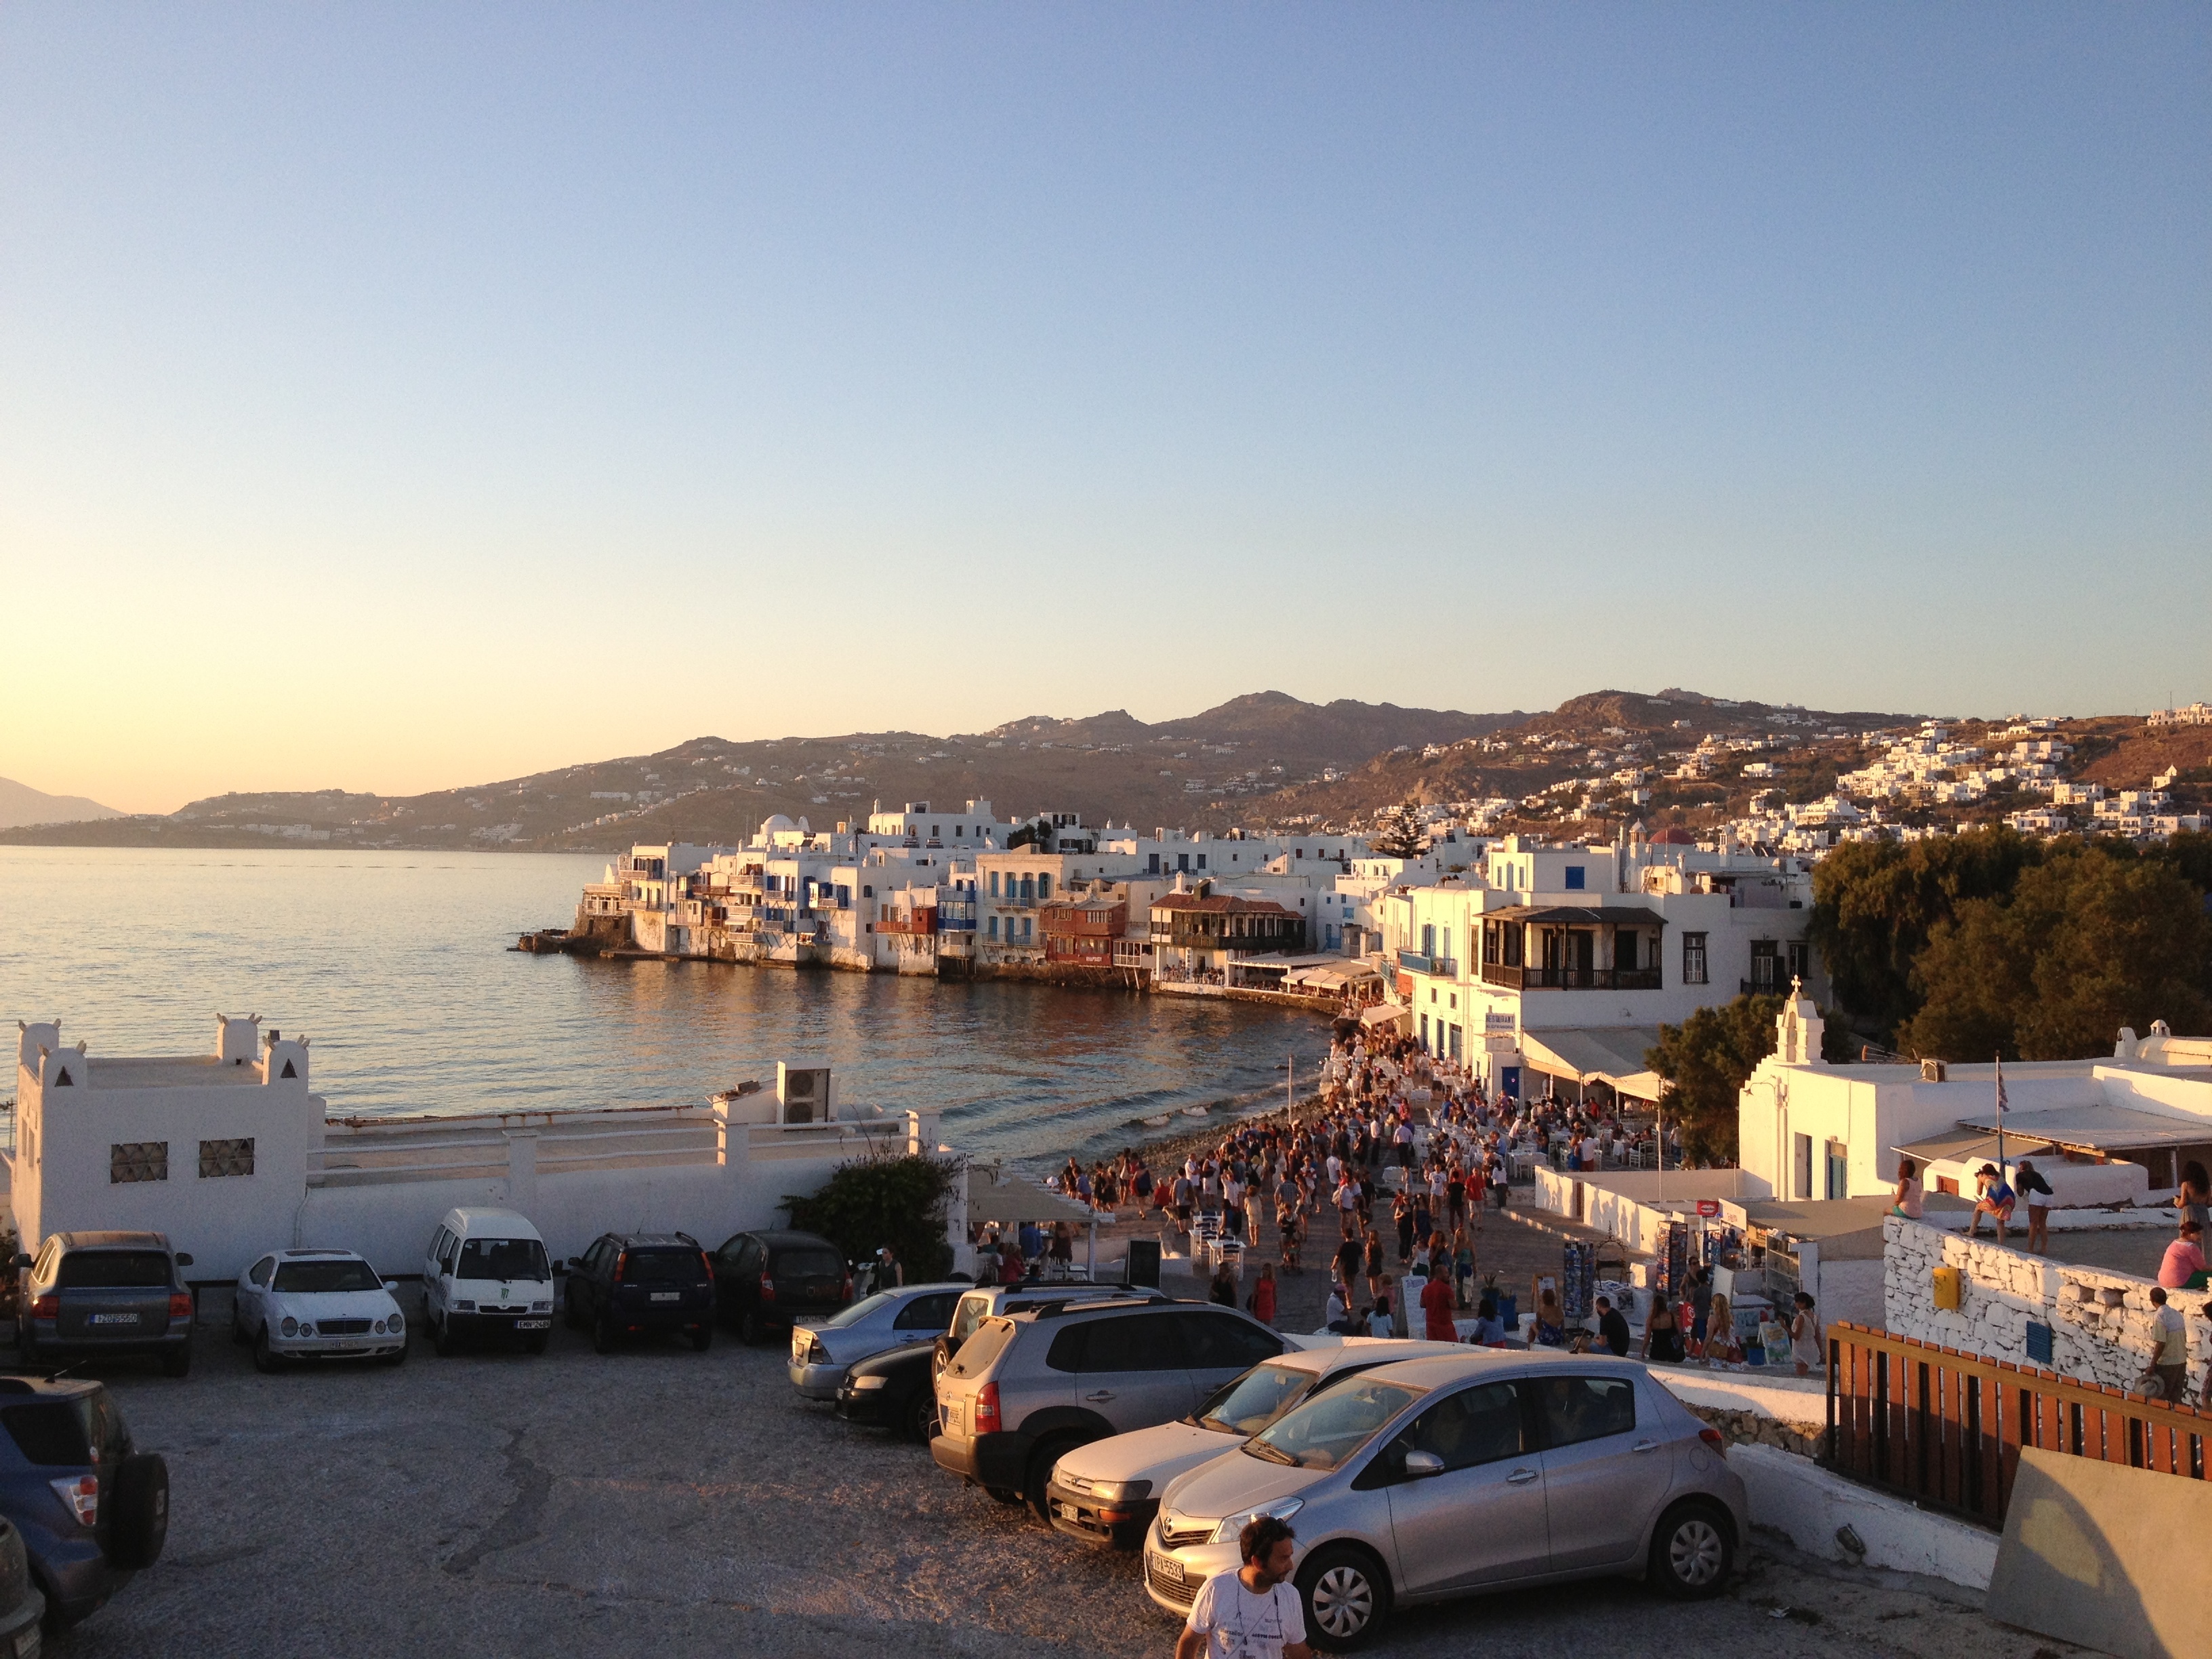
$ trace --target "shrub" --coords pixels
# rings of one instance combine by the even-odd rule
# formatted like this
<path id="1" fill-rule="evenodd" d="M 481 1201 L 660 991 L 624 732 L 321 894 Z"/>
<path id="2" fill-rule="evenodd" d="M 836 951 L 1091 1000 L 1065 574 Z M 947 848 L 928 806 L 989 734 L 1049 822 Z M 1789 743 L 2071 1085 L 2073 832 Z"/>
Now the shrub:
<path id="1" fill-rule="evenodd" d="M 820 1234 L 836 1244 L 848 1261 L 865 1261 L 887 1244 L 904 1267 L 907 1283 L 945 1278 L 951 1272 L 953 1253 L 945 1237 L 946 1207 L 956 1182 L 963 1178 L 964 1164 L 957 1158 L 877 1153 L 842 1164 L 820 1189 L 810 1195 L 787 1195 L 782 1203 L 795 1228 Z"/>

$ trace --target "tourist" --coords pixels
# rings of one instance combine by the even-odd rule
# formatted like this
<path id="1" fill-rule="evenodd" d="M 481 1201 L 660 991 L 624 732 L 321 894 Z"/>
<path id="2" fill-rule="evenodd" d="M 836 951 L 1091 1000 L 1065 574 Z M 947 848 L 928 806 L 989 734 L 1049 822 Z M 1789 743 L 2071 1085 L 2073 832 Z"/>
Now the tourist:
<path id="1" fill-rule="evenodd" d="M 1892 1213 L 1917 1221 L 1923 1217 L 1924 1189 L 1917 1165 L 1912 1158 L 1905 1158 L 1899 1160 L 1898 1183 L 1893 1196 Z"/>
<path id="2" fill-rule="evenodd" d="M 1978 1221 L 1984 1212 L 1993 1217 L 1996 1243 L 2002 1246 L 2007 1243 L 2007 1231 L 2015 1201 L 2015 1194 L 1994 1164 L 1984 1163 L 1976 1173 L 1978 1194 L 1968 1231 L 1969 1238 L 1978 1237 Z"/>
<path id="3" fill-rule="evenodd" d="M 1682 1334 L 1677 1311 L 1666 1296 L 1655 1291 L 1650 1314 L 1647 1319 L 1641 1357 L 1649 1363 L 1678 1364 L 1685 1358 Z"/>
<path id="4" fill-rule="evenodd" d="M 2194 1219 L 2208 1236 L 2212 1236 L 2212 1179 L 2203 1163 L 2192 1159 L 2182 1166 L 2179 1184 L 2172 1201 L 2184 1219 Z"/>
<path id="5" fill-rule="evenodd" d="M 1486 1291 L 1477 1307 L 1473 1328 L 1467 1340 L 1470 1344 L 1479 1346 L 1506 1346 L 1507 1337 L 1494 1294 Z"/>
<path id="6" fill-rule="evenodd" d="M 1708 1327 L 1707 1314 L 1714 1291 L 1713 1278 L 1710 1267 L 1701 1265 L 1692 1270 L 1690 1277 L 1689 1300 L 1692 1314 L 1691 1340 L 1700 1344 L 1705 1340 Z"/>
<path id="7" fill-rule="evenodd" d="M 1379 1292 L 1369 1315 L 1367 1334 L 1375 1337 L 1389 1339 L 1398 1335 L 1393 1315 L 1390 1298 L 1387 1287 L 1389 1281 L 1386 1274 L 1383 1283 L 1387 1288 Z"/>
<path id="8" fill-rule="evenodd" d="M 1814 1298 L 1801 1290 L 1794 1297 L 1795 1309 L 1790 1326 L 1791 1354 L 1796 1376 L 1804 1377 L 1823 1369 L 1822 1328 L 1814 1316 Z"/>
<path id="9" fill-rule="evenodd" d="M 998 1283 L 999 1264 L 999 1245 L 996 1232 L 987 1230 L 982 1235 L 975 1249 L 975 1284 L 987 1287 Z"/>
<path id="10" fill-rule="evenodd" d="M 1458 1340 L 1454 1318 L 1455 1297 L 1450 1281 L 1442 1273 L 1435 1273 L 1429 1277 L 1420 1293 L 1419 1304 L 1425 1315 L 1425 1334 L 1429 1340 L 1450 1342 Z"/>
<path id="11" fill-rule="evenodd" d="M 2206 1259 L 2202 1248 L 2202 1228 L 2194 1218 L 2184 1217 L 2179 1237 L 2167 1246 L 2156 1276 L 2158 1285 L 2168 1289 L 2198 1288 L 2206 1272 Z"/>
<path id="12" fill-rule="evenodd" d="M 1214 1304 L 1232 1309 L 1237 1307 L 1237 1281 L 1229 1262 L 1224 1259 L 1217 1264 L 1212 1280 L 1209 1300 Z"/>
<path id="13" fill-rule="evenodd" d="M 1536 1310 L 1533 1316 L 1530 1334 L 1527 1340 L 1527 1346 L 1564 1347 L 1565 1341 L 1565 1321 L 1556 1293 L 1553 1289 L 1547 1287 L 1539 1291 Z"/>
<path id="14" fill-rule="evenodd" d="M 1018 1239 L 1004 1237 L 1000 1245 L 998 1281 L 1004 1285 L 1019 1284 L 1024 1277 L 1026 1267 Z"/>
<path id="15" fill-rule="evenodd" d="M 1601 1295 L 1595 1299 L 1598 1316 L 1598 1335 L 1609 1352 L 1617 1357 L 1626 1357 L 1631 1345 L 1631 1331 L 1626 1318 L 1614 1306 L 1609 1297 Z"/>
<path id="16" fill-rule="evenodd" d="M 1370 1226 L 1365 1233 L 1365 1270 L 1370 1297 L 1379 1297 L 1383 1285 L 1388 1281 L 1384 1249 L 1379 1234 Z"/>
<path id="17" fill-rule="evenodd" d="M 1294 1532 L 1284 1520 L 1263 1516 L 1247 1523 L 1237 1535 L 1242 1567 L 1214 1573 L 1199 1589 L 1177 1641 L 1175 1659 L 1310 1659 L 1301 1595 L 1290 1581 L 1295 1557 Z"/>
<path id="18" fill-rule="evenodd" d="M 2054 1191 L 2030 1161 L 2023 1158 L 2014 1166 L 2014 1186 L 2027 1206 L 2028 1235 L 2026 1249 L 2029 1253 L 2040 1254 L 2048 1249 L 2047 1228 L 2051 1200 L 2055 1195 Z"/>
<path id="19" fill-rule="evenodd" d="M 1475 1252 L 1465 1230 L 1462 1226 L 1455 1231 L 1452 1252 L 1453 1274 L 1458 1307 L 1464 1309 L 1471 1304 L 1476 1263 Z"/>
<path id="20" fill-rule="evenodd" d="M 2169 1306 L 2166 1289 L 2154 1286 L 2148 1294 L 2154 1310 L 2152 1322 L 2155 1345 L 2149 1366 L 2160 1385 L 2157 1397 L 2173 1406 L 2182 1403 L 2186 1385 L 2188 1345 L 2186 1322 L 2179 1310 Z"/>
<path id="21" fill-rule="evenodd" d="M 876 1253 L 874 1273 L 874 1288 L 878 1291 L 903 1285 L 903 1267 L 889 1244 L 878 1248 Z"/>
<path id="22" fill-rule="evenodd" d="M 1273 1328 L 1277 1316 L 1277 1282 L 1273 1264 L 1261 1264 L 1255 1288 L 1247 1304 L 1248 1311 L 1262 1322 Z"/>
<path id="23" fill-rule="evenodd" d="M 1340 1242 L 1334 1253 L 1333 1264 L 1336 1282 L 1344 1286 L 1348 1302 L 1351 1298 L 1360 1275 L 1365 1251 L 1364 1243 L 1357 1237 L 1347 1237 Z"/>
<path id="24" fill-rule="evenodd" d="M 1710 1366 L 1734 1363 L 1741 1358 L 1735 1340 L 1733 1312 L 1728 1297 L 1717 1290 L 1709 1306 L 1705 1334 L 1700 1343 L 1700 1355 Z"/>
<path id="25" fill-rule="evenodd" d="M 1403 1264 L 1412 1257 L 1416 1228 L 1412 1201 L 1405 1193 L 1401 1192 L 1394 1199 L 1393 1215 L 1397 1228 L 1399 1260 Z"/>
<path id="26" fill-rule="evenodd" d="M 1325 1310 L 1325 1328 L 1329 1332 L 1341 1335 L 1354 1334 L 1354 1328 L 1348 1291 L 1342 1285 L 1333 1284 L 1327 1299 Z"/>

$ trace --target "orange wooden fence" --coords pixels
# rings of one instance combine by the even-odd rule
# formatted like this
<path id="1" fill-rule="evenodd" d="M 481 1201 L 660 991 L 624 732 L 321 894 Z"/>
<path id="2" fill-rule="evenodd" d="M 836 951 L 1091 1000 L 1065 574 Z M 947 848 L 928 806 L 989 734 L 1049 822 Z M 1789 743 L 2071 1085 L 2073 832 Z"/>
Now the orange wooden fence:
<path id="1" fill-rule="evenodd" d="M 1840 1473 L 2001 1527 L 2023 1445 L 2201 1480 L 2206 1478 L 2207 1441 L 2212 1438 L 2212 1413 L 1895 1334 L 1840 1322 L 1828 1327 L 1827 1465 Z"/>

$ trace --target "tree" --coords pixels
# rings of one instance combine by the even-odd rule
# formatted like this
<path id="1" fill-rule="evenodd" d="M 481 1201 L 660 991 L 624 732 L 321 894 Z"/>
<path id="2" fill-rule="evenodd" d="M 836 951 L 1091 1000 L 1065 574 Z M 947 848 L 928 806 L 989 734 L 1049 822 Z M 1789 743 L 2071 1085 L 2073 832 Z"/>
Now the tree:
<path id="1" fill-rule="evenodd" d="M 1686 1157 L 1702 1163 L 1733 1162 L 1736 1156 L 1739 1095 L 1746 1081 L 1759 1062 L 1774 1052 L 1778 1040 L 1777 1022 L 1785 1000 L 1778 995 L 1745 994 L 1725 1005 L 1698 1010 L 1680 1025 L 1662 1025 L 1660 1044 L 1646 1051 L 1644 1062 L 1668 1085 L 1662 1109 L 1680 1129 Z M 1836 1063 L 1851 1058 L 1851 1042 L 1839 1018 L 1826 1014 L 1823 1035 L 1823 1058 Z"/>
<path id="2" fill-rule="evenodd" d="M 2121 1025 L 2144 1030 L 2158 1018 L 2179 1030 L 2202 1030 L 2212 1015 L 2212 923 L 2204 912 L 2203 894 L 2172 860 L 2069 842 L 2021 875 L 2008 897 L 1971 900 L 1953 921 L 1940 925 L 1914 963 L 1913 981 L 1924 1003 L 1899 1034 L 1910 1051 L 1963 1062 L 1994 1056 L 2032 1060 L 2086 1058 L 2108 1052 Z"/>
<path id="3" fill-rule="evenodd" d="M 1379 855 L 1410 860 L 1419 858 L 1427 850 L 1428 838 L 1414 805 L 1402 802 L 1379 813 L 1370 841 L 1374 851 Z"/>
<path id="4" fill-rule="evenodd" d="M 1844 1010 L 1885 1040 L 1918 1012 L 1923 996 L 1913 987 L 1913 965 L 1939 927 L 1956 921 L 1960 904 L 2010 894 L 2022 871 L 2043 858 L 2045 843 L 2030 842 L 2007 827 L 1912 842 L 1854 842 L 1837 847 L 1814 867 L 1814 906 L 1808 927 Z"/>
<path id="5" fill-rule="evenodd" d="M 783 1201 L 795 1228 L 820 1234 L 835 1243 L 848 1261 L 864 1261 L 887 1244 L 904 1267 L 908 1283 L 945 1278 L 951 1271 L 953 1253 L 945 1237 L 946 1205 L 957 1181 L 964 1178 L 964 1166 L 958 1159 L 878 1153 L 840 1165 L 824 1185 L 811 1195 L 787 1195 Z"/>

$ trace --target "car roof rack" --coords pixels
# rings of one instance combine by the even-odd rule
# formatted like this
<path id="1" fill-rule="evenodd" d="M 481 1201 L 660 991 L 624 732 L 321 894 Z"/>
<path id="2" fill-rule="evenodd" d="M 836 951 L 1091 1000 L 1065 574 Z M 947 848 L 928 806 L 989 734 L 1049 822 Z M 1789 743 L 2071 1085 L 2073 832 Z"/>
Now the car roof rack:
<path id="1" fill-rule="evenodd" d="M 1121 1307 L 1140 1307 L 1177 1301 L 1162 1291 L 1137 1291 L 1128 1294 L 1088 1300 L 1077 1297 L 1064 1297 L 1021 1310 L 1040 1320 L 1058 1317 L 1071 1311 L 1094 1312 Z"/>

